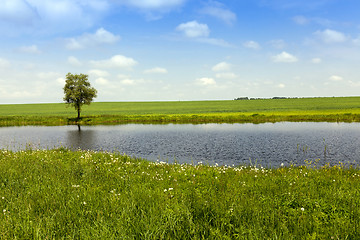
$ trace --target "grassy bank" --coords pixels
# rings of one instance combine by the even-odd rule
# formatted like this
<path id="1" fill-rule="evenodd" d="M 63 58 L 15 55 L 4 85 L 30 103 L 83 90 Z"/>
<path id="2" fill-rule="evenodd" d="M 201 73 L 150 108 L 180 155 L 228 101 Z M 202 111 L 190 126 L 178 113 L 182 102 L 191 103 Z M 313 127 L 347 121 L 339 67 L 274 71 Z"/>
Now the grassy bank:
<path id="1" fill-rule="evenodd" d="M 358 239 L 360 235 L 360 170 L 355 168 L 346 169 L 340 166 L 329 166 L 321 168 L 303 167 L 295 167 L 272 169 L 265 169 L 253 167 L 216 167 L 158 163 L 132 159 L 122 155 L 81 151 L 74 152 L 64 149 L 54 150 L 31 150 L 16 152 L 0 150 L 0 239 L 7 239 L 249 239 Z"/>
<path id="2" fill-rule="evenodd" d="M 257 123 L 266 122 L 291 121 L 314 121 L 347 122 L 360 121 L 360 97 L 345 97 L 341 98 L 314 98 L 292 99 L 274 99 L 231 101 L 200 101 L 178 102 L 111 102 L 93 103 L 89 106 L 84 106 L 82 113 L 83 117 L 79 123 L 88 125 L 97 124 L 145 123 L 207 123 L 211 122 L 218 123 L 253 122 Z M 60 103 L 56 104 L 30 104 L 8 105 L 0 105 L 0 126 L 27 125 L 57 125 L 76 124 L 76 112 L 71 108 L 66 108 L 65 104 Z"/>

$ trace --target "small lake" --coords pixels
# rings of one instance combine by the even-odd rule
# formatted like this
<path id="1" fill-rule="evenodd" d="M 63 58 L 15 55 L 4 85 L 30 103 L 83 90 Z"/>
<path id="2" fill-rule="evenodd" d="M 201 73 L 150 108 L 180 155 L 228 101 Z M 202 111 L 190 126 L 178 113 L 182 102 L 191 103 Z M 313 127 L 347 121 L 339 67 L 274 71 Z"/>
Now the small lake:
<path id="1" fill-rule="evenodd" d="M 257 163 L 269 167 L 276 167 L 282 164 L 289 165 L 289 164 L 304 165 L 305 160 L 313 160 L 319 159 L 319 164 L 323 165 L 327 163 L 336 164 L 340 161 L 346 164 L 360 164 L 360 123 L 320 123 L 298 122 L 281 122 L 279 123 L 251 124 L 201 124 L 197 125 L 185 124 L 151 125 L 133 124 L 110 126 L 81 126 L 80 132 L 77 126 L 62 126 L 48 127 L 42 126 L 4 127 L 0 128 L 0 149 L 19 150 L 29 147 L 45 149 L 63 146 L 73 149 L 77 149 L 101 151 L 117 151 L 131 156 L 144 158 L 154 161 L 158 160 L 172 162 L 188 163 L 201 161 L 204 163 L 224 165 Z"/>

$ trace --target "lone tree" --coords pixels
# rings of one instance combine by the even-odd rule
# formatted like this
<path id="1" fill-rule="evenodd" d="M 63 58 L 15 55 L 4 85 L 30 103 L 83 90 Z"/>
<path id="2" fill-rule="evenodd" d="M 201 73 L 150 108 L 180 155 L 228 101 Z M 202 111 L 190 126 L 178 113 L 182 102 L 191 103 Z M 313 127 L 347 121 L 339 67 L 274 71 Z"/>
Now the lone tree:
<path id="1" fill-rule="evenodd" d="M 88 80 L 88 75 L 82 74 L 75 74 L 68 73 L 66 76 L 66 81 L 65 85 L 63 89 L 65 95 L 63 99 L 66 103 L 72 106 L 77 110 L 78 114 L 78 119 L 80 119 L 80 114 L 82 105 L 84 104 L 88 105 L 92 102 L 93 98 L 97 97 L 97 90 L 91 86 Z"/>

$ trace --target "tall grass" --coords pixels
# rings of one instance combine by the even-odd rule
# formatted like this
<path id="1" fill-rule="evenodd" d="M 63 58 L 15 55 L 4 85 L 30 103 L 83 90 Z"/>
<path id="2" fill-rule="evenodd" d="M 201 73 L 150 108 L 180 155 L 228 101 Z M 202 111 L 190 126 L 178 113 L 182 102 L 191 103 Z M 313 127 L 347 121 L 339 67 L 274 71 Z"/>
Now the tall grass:
<path id="1" fill-rule="evenodd" d="M 0 126 L 13 126 L 36 125 L 54 126 L 59 125 L 74 125 L 78 124 L 83 125 L 108 125 L 133 123 L 150 124 L 166 124 L 170 123 L 187 124 L 220 123 L 257 123 L 289 121 L 306 122 L 360 122 L 360 114 L 353 114 L 349 113 L 341 114 L 302 114 L 300 113 L 296 114 L 282 113 L 260 114 L 226 113 L 215 113 L 211 114 L 173 114 L 161 115 L 157 114 L 139 115 L 111 115 L 85 116 L 80 119 L 54 116 L 26 116 L 0 117 Z"/>
<path id="2" fill-rule="evenodd" d="M 177 164 L 145 161 L 114 153 L 100 153 L 88 151 L 72 151 L 62 148 L 53 150 L 0 151 L 0 239 L 7 239 L 358 239 L 360 235 L 360 172 L 358 168 L 345 168 L 341 165 L 316 168 L 310 166 L 269 169 L 252 166 L 240 166 L 236 167 Z"/>

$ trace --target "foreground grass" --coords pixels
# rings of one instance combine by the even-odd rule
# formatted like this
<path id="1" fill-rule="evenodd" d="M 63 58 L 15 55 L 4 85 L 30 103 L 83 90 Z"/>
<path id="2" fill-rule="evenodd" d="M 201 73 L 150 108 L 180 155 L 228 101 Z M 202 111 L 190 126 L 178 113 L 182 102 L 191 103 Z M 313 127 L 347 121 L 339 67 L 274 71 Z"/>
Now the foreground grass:
<path id="1" fill-rule="evenodd" d="M 252 122 L 256 123 L 267 122 L 290 121 L 312 121 L 347 122 L 360 121 L 360 97 L 343 97 L 339 98 L 313 98 L 291 99 L 271 99 L 239 101 L 200 101 L 178 102 L 111 102 L 93 103 L 89 106 L 84 106 L 82 113 L 83 118 L 79 122 L 75 121 L 76 113 L 73 108 L 66 108 L 65 103 L 51 104 L 30 104 L 0 105 L 0 126 L 29 125 L 62 125 L 79 123 L 88 125 L 97 124 L 145 123 L 219 123 Z"/>
<path id="2" fill-rule="evenodd" d="M 360 235 L 360 171 L 356 168 L 345 168 L 338 166 L 318 168 L 304 167 L 289 167 L 274 169 L 267 169 L 252 167 L 210 167 L 212 166 L 157 163 L 134 159 L 120 154 L 100 153 L 85 151 L 71 151 L 64 149 L 53 150 L 31 150 L 16 152 L 0 150 L 0 239 L 7 239 L 249 239 L 358 239 Z"/>

